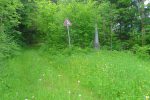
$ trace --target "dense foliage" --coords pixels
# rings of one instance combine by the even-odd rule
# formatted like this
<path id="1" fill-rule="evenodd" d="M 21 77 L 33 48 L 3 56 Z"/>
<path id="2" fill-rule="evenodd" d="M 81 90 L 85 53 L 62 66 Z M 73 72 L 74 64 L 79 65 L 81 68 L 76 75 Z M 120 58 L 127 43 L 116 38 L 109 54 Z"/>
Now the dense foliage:
<path id="1" fill-rule="evenodd" d="M 100 46 L 103 48 L 114 50 L 126 50 L 133 49 L 139 51 L 137 47 L 140 47 L 146 49 L 146 52 L 149 52 L 150 36 L 150 4 L 144 5 L 144 1 L 132 0 L 105 0 L 101 1 L 101 0 L 97 1 L 91 0 L 78 0 L 80 1 L 70 0 L 65 1 L 57 0 L 59 1 L 53 0 L 52 1 L 46 0 L 0 0 L 0 17 L 1 21 L 0 28 L 1 44 L 1 48 L 7 46 L 8 50 L 5 51 L 12 53 L 10 49 L 14 49 L 18 43 L 23 46 L 28 45 L 26 46 L 35 45 L 46 45 L 46 48 L 66 48 L 68 44 L 67 32 L 67 28 L 63 24 L 64 20 L 68 18 L 71 22 L 73 26 L 70 26 L 70 30 L 71 42 L 72 46 L 76 46 L 82 48 L 93 47 L 95 28 L 96 24 L 99 32 L 99 36 Z M 4 48 L 0 50 L 5 52 Z"/>
<path id="2" fill-rule="evenodd" d="M 22 5 L 20 1 L 18 0 L 8 1 L 10 0 L 1 0 L 0 3 L 0 60 L 10 56 L 10 55 L 15 54 L 12 52 L 16 52 L 17 49 L 18 51 L 18 46 L 16 42 L 19 38 L 20 32 L 16 30 L 16 29 L 20 22 L 19 21 L 20 17 L 18 12 L 16 11 L 19 9 L 21 9 Z"/>

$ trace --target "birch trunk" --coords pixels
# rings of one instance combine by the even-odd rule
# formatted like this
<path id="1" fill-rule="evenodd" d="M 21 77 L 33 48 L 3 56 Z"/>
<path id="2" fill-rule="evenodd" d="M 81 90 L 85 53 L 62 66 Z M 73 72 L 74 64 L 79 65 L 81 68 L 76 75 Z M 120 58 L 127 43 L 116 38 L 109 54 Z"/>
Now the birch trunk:
<path id="1" fill-rule="evenodd" d="M 99 49 L 100 47 L 99 40 L 98 31 L 98 27 L 96 23 L 95 28 L 95 36 L 94 43 L 94 47 L 95 49 Z"/>

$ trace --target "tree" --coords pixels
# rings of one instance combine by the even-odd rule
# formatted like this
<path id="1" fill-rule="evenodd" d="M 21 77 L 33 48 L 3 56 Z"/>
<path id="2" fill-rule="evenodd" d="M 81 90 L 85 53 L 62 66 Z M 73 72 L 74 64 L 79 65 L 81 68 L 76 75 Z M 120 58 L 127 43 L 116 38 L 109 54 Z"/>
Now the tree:
<path id="1" fill-rule="evenodd" d="M 99 12 L 99 13 L 101 17 L 100 21 L 101 19 L 100 23 L 101 21 L 101 30 L 103 34 L 103 45 L 109 45 L 109 47 L 112 51 L 113 46 L 113 44 L 112 46 L 113 42 L 114 32 L 113 32 L 115 24 L 116 24 L 115 22 L 116 18 L 115 20 L 116 16 L 116 10 L 114 5 L 109 2 L 105 2 L 107 1 L 103 2 L 99 5 L 99 10 L 98 8 Z"/>
<path id="2" fill-rule="evenodd" d="M 12 0 L 14 1 L 6 0 L 1 0 L 0 3 L 0 61 L 2 57 L 3 58 L 7 58 L 13 54 L 14 54 L 14 52 L 18 50 L 18 46 L 16 42 L 16 41 L 18 38 L 20 34 L 18 33 L 21 33 L 17 31 L 16 28 L 20 22 L 19 23 L 20 17 L 20 16 L 17 12 L 17 10 L 21 8 L 22 6 L 22 5 L 19 0 Z"/>
<path id="3" fill-rule="evenodd" d="M 94 43 L 94 47 L 95 49 L 99 49 L 100 46 L 99 41 L 98 28 L 97 24 L 95 24 L 95 34 Z"/>

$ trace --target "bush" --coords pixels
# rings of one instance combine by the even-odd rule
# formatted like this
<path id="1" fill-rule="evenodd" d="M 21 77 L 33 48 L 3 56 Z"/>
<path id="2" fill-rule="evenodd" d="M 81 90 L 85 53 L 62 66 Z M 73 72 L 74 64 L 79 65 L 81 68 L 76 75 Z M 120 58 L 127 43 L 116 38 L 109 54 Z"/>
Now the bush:
<path id="1" fill-rule="evenodd" d="M 19 40 L 18 38 L 20 35 L 20 31 L 19 33 L 16 29 L 20 22 L 19 19 L 20 21 L 20 16 L 17 11 L 20 9 L 21 9 L 22 5 L 20 1 L 21 0 L 0 0 L 0 19 L 1 17 L 0 26 L 0 61 L 13 55 L 17 53 L 16 52 L 20 49 L 19 48 L 15 41 L 14 42 L 14 38 L 15 40 Z"/>
<path id="2" fill-rule="evenodd" d="M 19 50 L 19 46 L 9 37 L 4 33 L 1 33 L 0 36 L 0 60 L 2 60 L 8 58 L 13 55 L 17 54 L 18 50 Z"/>
<path id="3" fill-rule="evenodd" d="M 141 57 L 143 57 L 150 58 L 150 45 L 148 45 L 141 47 L 139 45 L 135 45 L 132 49 L 133 52 L 137 54 Z"/>

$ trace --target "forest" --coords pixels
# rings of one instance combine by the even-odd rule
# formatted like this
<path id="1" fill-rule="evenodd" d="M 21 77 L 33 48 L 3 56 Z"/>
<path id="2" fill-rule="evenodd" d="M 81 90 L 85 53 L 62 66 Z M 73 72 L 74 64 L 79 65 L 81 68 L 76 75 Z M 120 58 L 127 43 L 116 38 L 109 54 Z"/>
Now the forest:
<path id="1" fill-rule="evenodd" d="M 0 0 L 0 100 L 150 100 L 150 79 L 149 81 L 150 73 L 150 0 Z"/>

